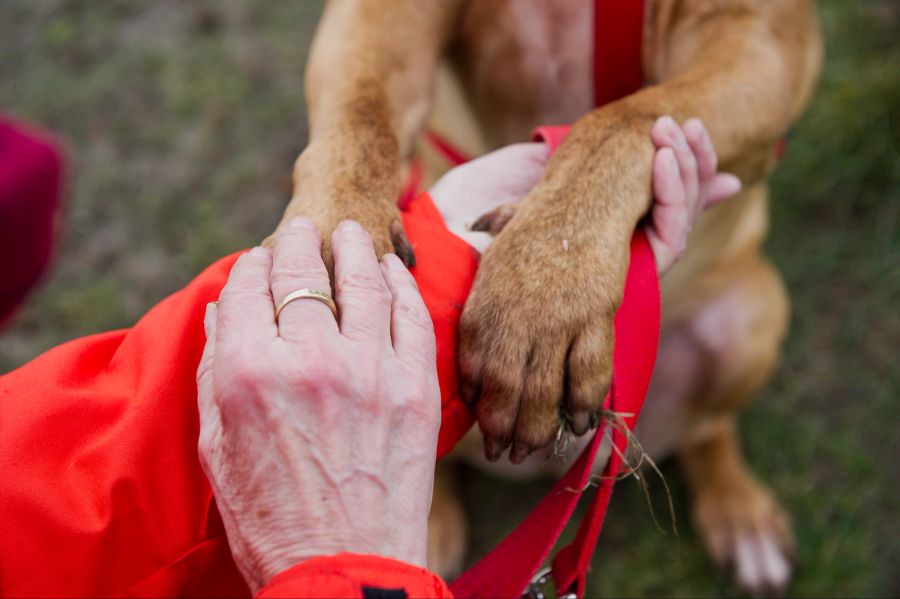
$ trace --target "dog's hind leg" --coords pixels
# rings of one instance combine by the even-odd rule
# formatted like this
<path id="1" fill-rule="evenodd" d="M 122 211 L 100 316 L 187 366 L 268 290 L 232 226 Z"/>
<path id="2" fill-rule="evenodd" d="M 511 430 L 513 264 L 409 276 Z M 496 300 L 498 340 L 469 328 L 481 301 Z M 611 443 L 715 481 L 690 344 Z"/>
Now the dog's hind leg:
<path id="1" fill-rule="evenodd" d="M 467 546 L 467 525 L 464 512 L 459 497 L 457 479 L 457 465 L 447 461 L 437 464 L 432 503 L 428 526 L 427 567 L 446 580 L 450 580 L 461 572 Z"/>
<path id="2" fill-rule="evenodd" d="M 663 413 L 663 420 L 679 430 L 673 438 L 671 430 L 645 436 L 649 445 L 667 436 L 677 454 L 693 501 L 692 509 L 695 527 L 713 560 L 722 567 L 731 568 L 738 584 L 755 594 L 781 593 L 791 577 L 793 544 L 788 517 L 766 487 L 753 476 L 742 456 L 736 425 L 737 412 L 756 395 L 774 371 L 787 322 L 788 302 L 780 279 L 770 264 L 756 252 L 697 277 L 696 288 L 703 300 L 695 296 L 690 310 L 664 329 L 660 360 L 648 401 L 650 410 Z M 681 404 L 678 418 L 665 416 L 666 405 Z M 667 394 L 678 394 L 678 402 L 666 401 Z M 656 418 L 649 412 L 648 426 Z"/>
<path id="3" fill-rule="evenodd" d="M 703 440 L 690 445 L 679 453 L 679 458 L 693 498 L 692 510 L 695 526 L 711 557 L 719 566 L 730 570 L 738 584 L 755 595 L 782 595 L 791 575 L 794 546 L 789 518 L 768 489 L 753 476 L 743 459 L 733 416 L 723 419 L 713 432 Z"/>

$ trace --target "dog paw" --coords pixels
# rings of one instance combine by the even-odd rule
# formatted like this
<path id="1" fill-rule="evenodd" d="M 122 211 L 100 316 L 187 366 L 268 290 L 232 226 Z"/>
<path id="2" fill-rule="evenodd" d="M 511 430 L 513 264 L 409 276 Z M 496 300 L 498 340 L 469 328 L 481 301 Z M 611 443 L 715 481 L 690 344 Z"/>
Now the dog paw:
<path id="1" fill-rule="evenodd" d="M 461 398 L 473 404 L 485 442 L 485 457 L 494 462 L 510 447 L 510 461 L 520 463 L 531 453 L 551 445 L 564 425 L 580 436 L 598 425 L 600 409 L 610 384 L 612 370 L 613 320 L 621 295 L 628 255 L 599 244 L 597 232 L 579 231 L 564 236 L 539 220 L 515 218 L 484 254 L 473 289 L 462 315 L 460 333 Z"/>
<path id="2" fill-rule="evenodd" d="M 331 234 L 343 220 L 356 220 L 371 234 L 376 256 L 380 260 L 385 253 L 395 253 L 408 267 L 415 266 L 415 254 L 403 228 L 398 209 L 394 207 L 385 208 L 370 206 L 356 210 L 345 210 L 335 207 L 327 207 L 323 209 L 311 209 L 307 207 L 290 205 L 284 215 L 282 223 L 296 216 L 303 216 L 311 219 L 316 224 L 322 239 L 322 257 L 329 271 L 333 270 L 333 258 L 331 248 Z M 263 246 L 272 247 L 274 243 L 274 234 L 263 242 Z"/>
<path id="3" fill-rule="evenodd" d="M 736 584 L 754 596 L 781 596 L 790 581 L 794 564 L 794 545 L 788 516 L 767 490 L 755 483 L 750 488 L 741 490 L 733 489 L 727 492 L 699 497 L 694 507 L 694 517 L 698 532 L 714 562 L 720 567 L 730 572 Z"/>

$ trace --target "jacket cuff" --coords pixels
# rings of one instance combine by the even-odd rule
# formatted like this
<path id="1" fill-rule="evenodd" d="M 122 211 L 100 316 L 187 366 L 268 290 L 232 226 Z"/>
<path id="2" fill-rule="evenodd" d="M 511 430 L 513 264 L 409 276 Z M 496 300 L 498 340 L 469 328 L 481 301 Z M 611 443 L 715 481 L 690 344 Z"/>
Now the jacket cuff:
<path id="1" fill-rule="evenodd" d="M 451 598 L 452 594 L 443 580 L 426 569 L 399 561 L 374 555 L 343 553 L 332 556 L 318 557 L 301 562 L 277 575 L 255 595 L 257 599 L 270 599 L 292 597 L 324 598 L 348 597 L 360 599 L 399 599 L 409 597 L 433 599 Z"/>

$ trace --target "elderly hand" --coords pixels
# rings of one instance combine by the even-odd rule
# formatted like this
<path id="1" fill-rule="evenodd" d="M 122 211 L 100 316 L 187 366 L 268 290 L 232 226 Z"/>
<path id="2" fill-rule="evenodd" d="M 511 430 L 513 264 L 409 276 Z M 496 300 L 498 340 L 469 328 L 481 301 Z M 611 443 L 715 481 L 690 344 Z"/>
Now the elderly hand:
<path id="1" fill-rule="evenodd" d="M 320 255 L 321 238 L 311 221 L 297 218 L 279 229 L 273 251 L 257 247 L 238 259 L 217 304 L 208 306 L 205 322 L 207 342 L 198 373 L 200 425 L 199 456 L 221 512 L 234 560 L 254 593 L 278 573 L 307 558 L 343 552 L 372 553 L 424 566 L 440 409 L 432 323 L 410 273 L 394 254 L 377 263 L 370 235 L 352 220 L 341 224 L 332 237 L 335 262 L 336 298 L 340 318 L 336 321 L 327 305 L 309 297 L 287 303 L 276 322 L 275 308 L 286 295 L 304 287 L 329 292 L 331 285 Z"/>
<path id="2" fill-rule="evenodd" d="M 717 156 L 707 131 L 699 119 L 691 119 L 680 126 L 670 117 L 662 117 L 655 124 L 650 135 L 657 148 L 652 173 L 654 201 L 644 225 L 660 274 L 665 273 L 685 251 L 689 235 L 703 210 L 737 193 L 741 188 L 740 180 L 732 174 L 717 172 Z M 507 146 L 449 171 L 431 188 L 431 194 L 449 229 L 481 252 L 486 250 L 494 236 L 490 233 L 471 230 L 473 223 L 490 216 L 492 230 L 495 235 L 512 216 L 516 206 L 540 180 L 548 160 L 548 145 L 541 143 L 524 143 Z"/>

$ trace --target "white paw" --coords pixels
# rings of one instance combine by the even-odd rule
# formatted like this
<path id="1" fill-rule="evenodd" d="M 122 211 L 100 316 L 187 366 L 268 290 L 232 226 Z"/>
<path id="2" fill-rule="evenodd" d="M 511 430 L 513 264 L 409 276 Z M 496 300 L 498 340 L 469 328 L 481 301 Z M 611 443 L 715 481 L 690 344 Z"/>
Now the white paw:
<path id="1" fill-rule="evenodd" d="M 714 487 L 715 492 L 707 493 L 697 497 L 694 507 L 694 517 L 698 532 L 714 562 L 732 573 L 736 584 L 754 596 L 776 596 L 784 594 L 793 572 L 793 541 L 789 519 L 768 491 L 756 482 L 746 482 L 745 484 Z"/>
<path id="2" fill-rule="evenodd" d="M 740 533 L 735 539 L 733 562 L 735 580 L 737 584 L 755 595 L 770 595 L 783 593 L 790 579 L 792 571 L 792 564 L 780 546 L 774 534 L 768 533 L 757 534 L 747 533 Z"/>

